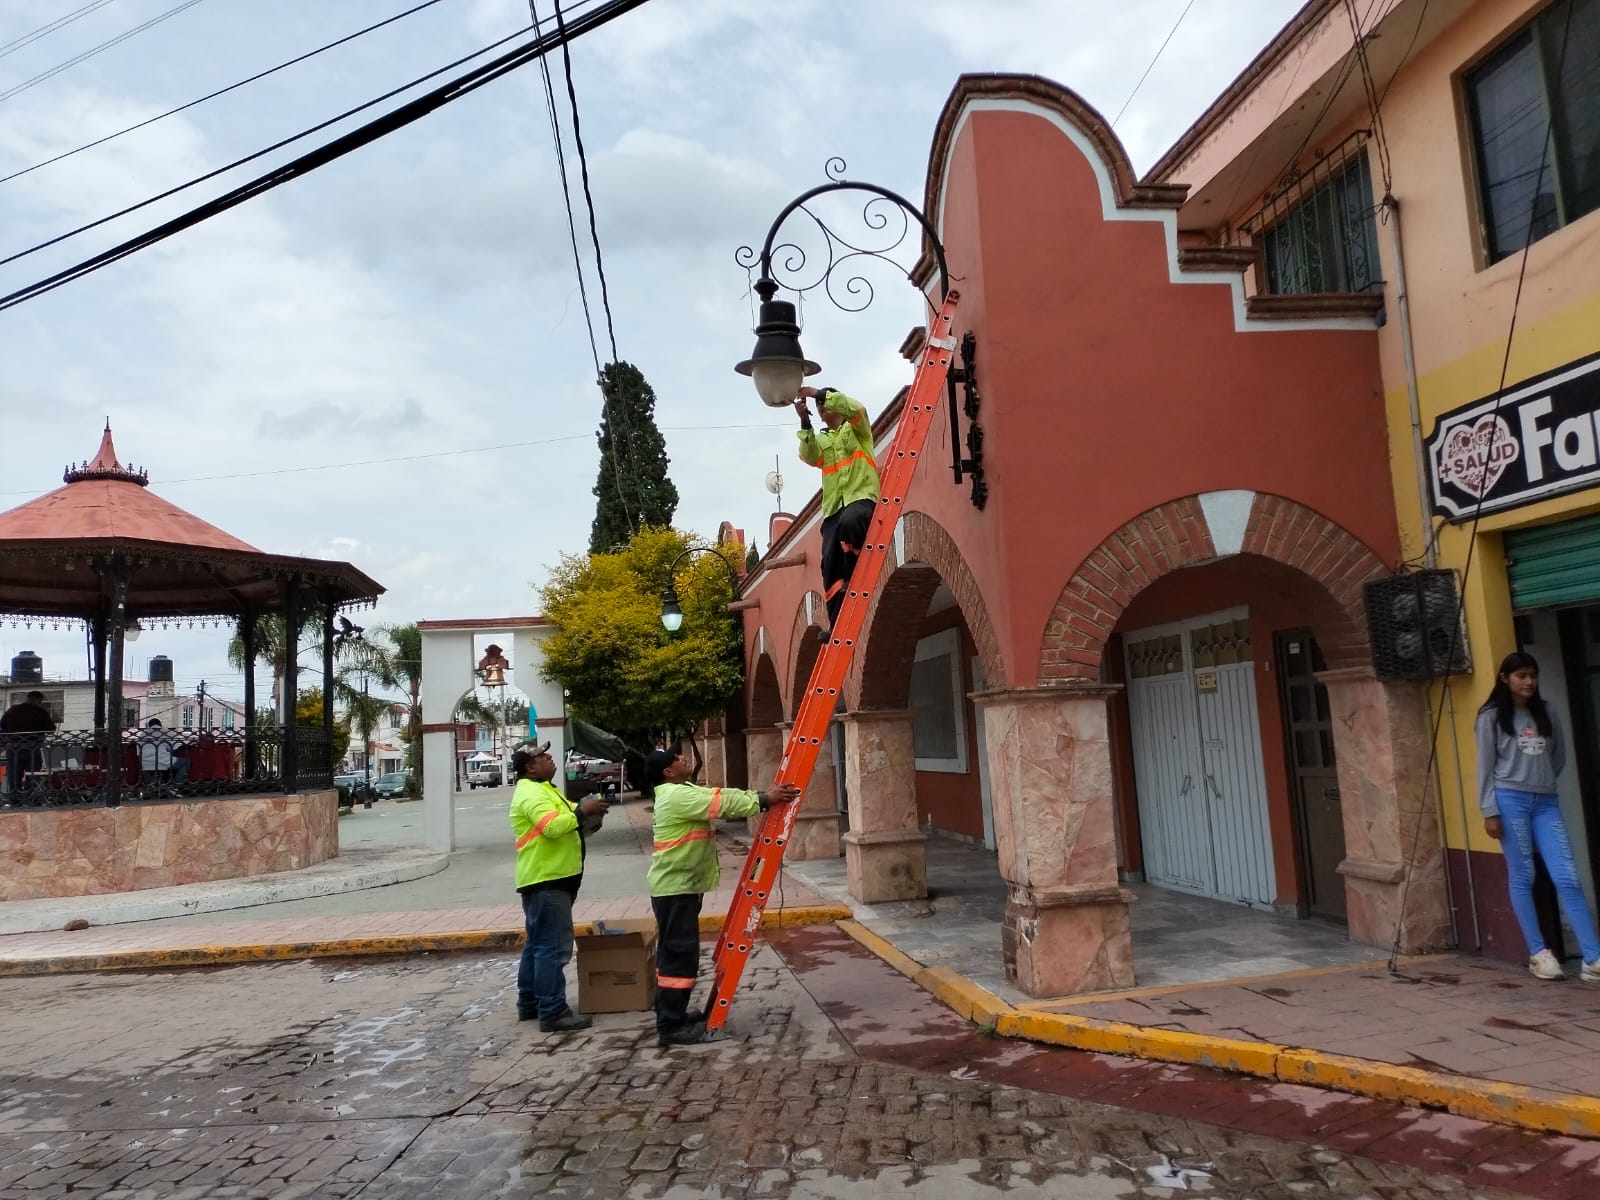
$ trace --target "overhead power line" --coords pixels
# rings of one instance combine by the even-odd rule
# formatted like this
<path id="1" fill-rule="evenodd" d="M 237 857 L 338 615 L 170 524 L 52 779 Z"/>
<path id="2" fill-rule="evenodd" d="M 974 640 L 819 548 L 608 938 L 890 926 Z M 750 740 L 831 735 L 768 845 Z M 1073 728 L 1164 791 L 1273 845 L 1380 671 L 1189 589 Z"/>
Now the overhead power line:
<path id="1" fill-rule="evenodd" d="M 1195 0 L 1189 0 L 1157 50 L 1154 56 L 1112 121 L 1113 127 L 1119 122 L 1151 73 L 1187 15 L 1194 5 Z"/>
<path id="2" fill-rule="evenodd" d="M 419 4 L 371 25 L 176 107 L 4 176 L 0 176 L 0 185 L 111 141 L 164 119 L 181 113 L 359 38 L 441 2 L 443 0 L 424 0 Z M 106 4 L 112 0 L 100 0 Z"/>
<path id="3" fill-rule="evenodd" d="M 531 43 L 514 49 L 289 162 L 116 246 L 0 298 L 1 312 L 111 264 L 315 170 L 416 121 L 536 59 L 565 40 L 582 36 L 643 5 L 648 0 L 610 0 L 595 6 L 571 23 L 565 35 L 537 36 Z"/>
<path id="4" fill-rule="evenodd" d="M 198 4 L 203 0 L 184 0 L 180 4 L 114 37 L 0 93 L 0 103 L 18 94 L 135 36 Z"/>
<path id="5" fill-rule="evenodd" d="M 93 1 L 26 34 L 0 46 L 0 59 L 12 53 L 51 33 L 72 23 L 113 2 L 113 0 L 91 0 Z"/>

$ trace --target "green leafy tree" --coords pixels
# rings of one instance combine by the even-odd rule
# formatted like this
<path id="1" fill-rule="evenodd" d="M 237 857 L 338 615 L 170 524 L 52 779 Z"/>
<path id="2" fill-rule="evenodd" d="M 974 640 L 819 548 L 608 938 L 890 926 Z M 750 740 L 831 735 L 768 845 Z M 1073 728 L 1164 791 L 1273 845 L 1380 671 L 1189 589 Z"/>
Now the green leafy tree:
<path id="1" fill-rule="evenodd" d="M 320 688 L 308 688 L 299 690 L 295 710 L 295 716 L 297 725 L 312 727 L 320 731 L 323 727 L 324 717 L 324 697 Z M 337 718 L 333 725 L 333 739 L 330 748 L 329 769 L 336 772 L 350 745 L 350 721 L 345 718 Z"/>
<path id="2" fill-rule="evenodd" d="M 542 593 L 543 611 L 557 630 L 544 643 L 544 676 L 567 689 L 569 714 L 614 732 L 639 748 L 650 745 L 657 736 L 687 736 L 703 718 L 722 713 L 742 682 L 741 633 L 736 618 L 726 610 L 732 594 L 730 572 L 704 554 L 684 558 L 669 581 L 669 568 L 674 558 L 695 539 L 671 528 L 642 529 L 615 553 L 563 556 Z M 680 632 L 670 635 L 661 624 L 662 594 L 670 581 L 675 587 L 685 619 Z M 715 551 L 731 569 L 741 565 L 741 547 L 731 543 Z"/>
<path id="3" fill-rule="evenodd" d="M 601 463 L 593 492 L 597 502 L 589 549 L 596 554 L 609 552 L 627 543 L 633 532 L 639 528 L 671 525 L 680 496 L 667 474 L 670 463 L 663 438 L 655 422 L 655 394 L 641 372 L 628 362 L 615 362 L 602 369 L 600 385 L 606 400 L 598 436 Z"/>

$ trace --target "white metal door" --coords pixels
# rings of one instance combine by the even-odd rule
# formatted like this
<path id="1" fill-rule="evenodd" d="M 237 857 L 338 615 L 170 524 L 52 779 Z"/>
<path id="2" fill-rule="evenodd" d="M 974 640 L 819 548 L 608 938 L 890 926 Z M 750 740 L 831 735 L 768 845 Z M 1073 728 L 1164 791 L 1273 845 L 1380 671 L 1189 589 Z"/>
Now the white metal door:
<path id="1" fill-rule="evenodd" d="M 1128 692 L 1144 857 L 1149 880 L 1253 905 L 1271 904 L 1276 893 L 1248 616 L 1239 611 L 1127 636 Z"/>
<path id="2" fill-rule="evenodd" d="M 1205 794 L 1198 777 L 1199 746 L 1197 724 L 1182 632 L 1163 634 L 1130 635 L 1127 641 L 1129 702 L 1136 782 L 1146 876 L 1151 881 L 1212 893 L 1215 875 Z"/>

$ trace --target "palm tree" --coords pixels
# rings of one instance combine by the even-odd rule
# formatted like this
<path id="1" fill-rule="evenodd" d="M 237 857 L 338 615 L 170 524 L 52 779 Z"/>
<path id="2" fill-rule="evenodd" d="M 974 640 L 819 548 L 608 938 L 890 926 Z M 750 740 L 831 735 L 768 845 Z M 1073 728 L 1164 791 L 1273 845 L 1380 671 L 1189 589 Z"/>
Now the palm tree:
<path id="1" fill-rule="evenodd" d="M 407 723 L 404 735 L 415 780 L 420 778 L 422 766 L 421 659 L 420 631 L 415 623 L 377 626 L 364 640 L 347 643 L 351 664 L 356 671 L 364 671 L 385 688 L 402 692 L 406 695 Z"/>
<path id="2" fill-rule="evenodd" d="M 261 613 L 256 616 L 254 638 L 257 661 L 268 663 L 272 671 L 272 709 L 277 715 L 273 723 L 282 722 L 284 677 L 287 671 L 288 644 L 285 616 L 281 613 Z M 310 669 L 308 664 L 320 654 L 320 633 L 313 621 L 313 613 L 308 610 L 302 614 L 298 635 L 301 639 L 297 656 L 297 676 Z M 230 640 L 227 653 L 230 664 L 241 673 L 246 670 L 244 641 L 237 631 Z M 308 626 L 317 634 L 309 645 L 304 640 Z M 298 677 L 291 691 L 298 696 Z"/>

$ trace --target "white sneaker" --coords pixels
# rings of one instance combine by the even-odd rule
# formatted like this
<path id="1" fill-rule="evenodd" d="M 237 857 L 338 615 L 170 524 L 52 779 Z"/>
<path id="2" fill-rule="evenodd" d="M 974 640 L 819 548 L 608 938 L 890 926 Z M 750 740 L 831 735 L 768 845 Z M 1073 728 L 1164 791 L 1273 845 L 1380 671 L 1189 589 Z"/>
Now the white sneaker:
<path id="1" fill-rule="evenodd" d="M 1548 949 L 1543 949 L 1529 959 L 1528 968 L 1531 974 L 1542 980 L 1560 980 L 1565 978 L 1565 974 L 1559 962 Z M 1600 978 L 1600 964 L 1596 964 L 1597 968 L 1596 978 Z"/>
<path id="2" fill-rule="evenodd" d="M 1582 982 L 1600 982 L 1600 958 L 1590 962 L 1584 963 L 1580 975 Z"/>

